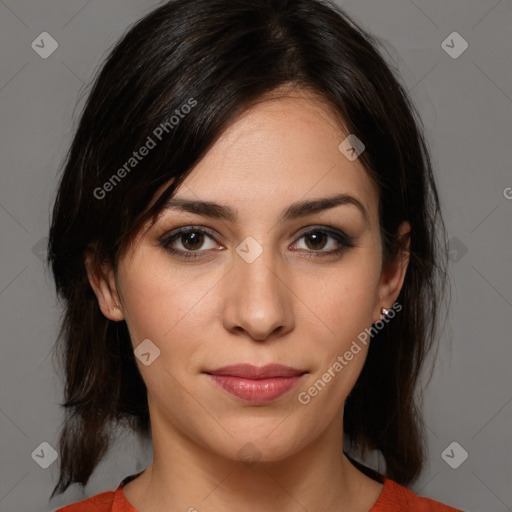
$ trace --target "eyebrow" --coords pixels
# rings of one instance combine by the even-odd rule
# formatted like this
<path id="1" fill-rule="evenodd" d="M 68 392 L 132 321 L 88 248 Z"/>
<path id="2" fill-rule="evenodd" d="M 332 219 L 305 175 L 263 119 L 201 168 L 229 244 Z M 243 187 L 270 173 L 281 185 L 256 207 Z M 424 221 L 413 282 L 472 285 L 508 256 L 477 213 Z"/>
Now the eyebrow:
<path id="1" fill-rule="evenodd" d="M 367 211 L 361 202 L 356 197 L 343 193 L 334 196 L 312 200 L 302 201 L 294 203 L 288 207 L 281 213 L 280 223 L 299 218 L 325 210 L 344 205 L 351 205 L 357 207 L 364 217 L 367 224 L 369 225 L 369 216 Z M 207 201 L 200 201 L 173 197 L 164 205 L 164 210 L 176 209 L 213 218 L 221 219 L 236 223 L 238 219 L 237 212 L 230 207 Z"/>

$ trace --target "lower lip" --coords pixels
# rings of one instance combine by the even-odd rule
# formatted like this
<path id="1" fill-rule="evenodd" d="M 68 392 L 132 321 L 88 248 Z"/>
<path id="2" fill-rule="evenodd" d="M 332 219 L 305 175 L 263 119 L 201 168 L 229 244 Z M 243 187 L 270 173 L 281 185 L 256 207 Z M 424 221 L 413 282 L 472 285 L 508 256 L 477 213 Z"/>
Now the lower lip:
<path id="1" fill-rule="evenodd" d="M 216 384 L 229 393 L 245 401 L 256 403 L 262 403 L 269 402 L 278 398 L 297 386 L 303 375 L 287 377 L 276 377 L 258 380 L 232 376 L 218 375 L 208 374 Z"/>

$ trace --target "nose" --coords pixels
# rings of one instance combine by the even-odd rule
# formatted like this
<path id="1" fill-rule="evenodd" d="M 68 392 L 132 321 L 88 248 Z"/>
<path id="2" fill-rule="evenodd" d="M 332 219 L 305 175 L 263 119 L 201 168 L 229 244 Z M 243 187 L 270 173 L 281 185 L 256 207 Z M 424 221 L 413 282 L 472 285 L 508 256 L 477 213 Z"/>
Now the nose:
<path id="1" fill-rule="evenodd" d="M 293 329 L 293 294 L 289 285 L 286 281 L 286 273 L 281 264 L 273 260 L 274 256 L 270 250 L 264 250 L 254 261 L 250 262 L 236 254 L 234 260 L 233 268 L 229 273 L 226 290 L 223 322 L 225 327 L 229 332 L 240 335 L 244 333 L 251 338 L 258 341 L 262 341 L 282 336 Z"/>

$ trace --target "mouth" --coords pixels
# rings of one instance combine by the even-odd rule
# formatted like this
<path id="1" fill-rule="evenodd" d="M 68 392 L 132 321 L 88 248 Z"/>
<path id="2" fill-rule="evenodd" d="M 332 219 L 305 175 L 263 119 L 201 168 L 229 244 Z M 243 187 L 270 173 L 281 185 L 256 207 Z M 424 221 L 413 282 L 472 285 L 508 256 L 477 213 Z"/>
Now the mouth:
<path id="1" fill-rule="evenodd" d="M 226 392 L 244 401 L 254 403 L 265 403 L 277 399 L 298 385 L 301 380 L 306 373 L 306 371 L 278 364 L 270 364 L 262 367 L 258 367 L 247 364 L 239 364 L 227 366 L 213 370 L 208 370 L 204 372 L 218 386 Z"/>

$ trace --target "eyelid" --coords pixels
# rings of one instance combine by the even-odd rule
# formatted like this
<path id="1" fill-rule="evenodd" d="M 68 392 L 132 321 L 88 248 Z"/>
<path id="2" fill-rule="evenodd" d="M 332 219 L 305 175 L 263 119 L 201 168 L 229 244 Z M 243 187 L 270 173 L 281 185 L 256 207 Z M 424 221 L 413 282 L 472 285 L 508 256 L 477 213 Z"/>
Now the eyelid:
<path id="1" fill-rule="evenodd" d="M 320 224 L 314 224 L 301 228 L 296 236 L 296 239 L 301 237 L 311 232 L 318 231 L 324 232 L 336 238 L 337 237 L 342 238 L 344 242 L 349 243 L 353 242 L 357 237 L 350 236 L 343 230 L 340 228 L 326 224 L 318 225 Z"/>
<path id="2" fill-rule="evenodd" d="M 347 243 L 353 242 L 356 238 L 347 234 L 340 228 L 326 224 L 310 224 L 312 225 L 304 226 L 291 235 L 294 236 L 294 241 L 302 237 L 312 231 L 322 231 L 327 233 L 331 236 L 343 238 L 343 241 Z M 204 232 L 213 238 L 219 237 L 218 238 L 223 239 L 222 235 L 218 234 L 215 230 L 202 225 L 187 224 L 187 225 L 180 226 L 175 228 L 170 231 L 166 231 L 159 239 L 161 241 L 166 241 L 180 234 L 196 231 Z"/>
<path id="3" fill-rule="evenodd" d="M 192 225 L 188 224 L 183 226 L 175 228 L 169 231 L 166 231 L 159 239 L 160 242 L 167 242 L 171 239 L 178 236 L 178 235 L 190 232 L 203 232 L 208 235 L 212 238 L 216 239 L 217 237 L 223 239 L 223 237 L 214 230 L 205 226 L 199 225 Z"/>
<path id="4" fill-rule="evenodd" d="M 293 245 L 297 244 L 303 237 L 312 232 L 321 232 L 334 239 L 341 247 L 337 249 L 326 251 L 321 250 L 317 251 L 313 250 L 300 250 L 297 252 L 306 252 L 319 257 L 340 254 L 346 250 L 358 246 L 354 243 L 357 238 L 347 234 L 341 229 L 333 226 L 313 224 L 300 229 L 298 234 L 294 234 L 294 238 Z M 212 249 L 205 249 L 193 251 L 187 251 L 172 248 L 172 241 L 182 235 L 191 232 L 202 232 L 216 242 L 216 232 L 210 228 L 205 226 L 193 225 L 186 225 L 174 229 L 160 238 L 159 242 L 165 250 L 176 255 L 196 255 L 194 256 L 182 256 L 186 259 L 198 259 L 202 257 L 201 255 L 210 251 Z"/>

